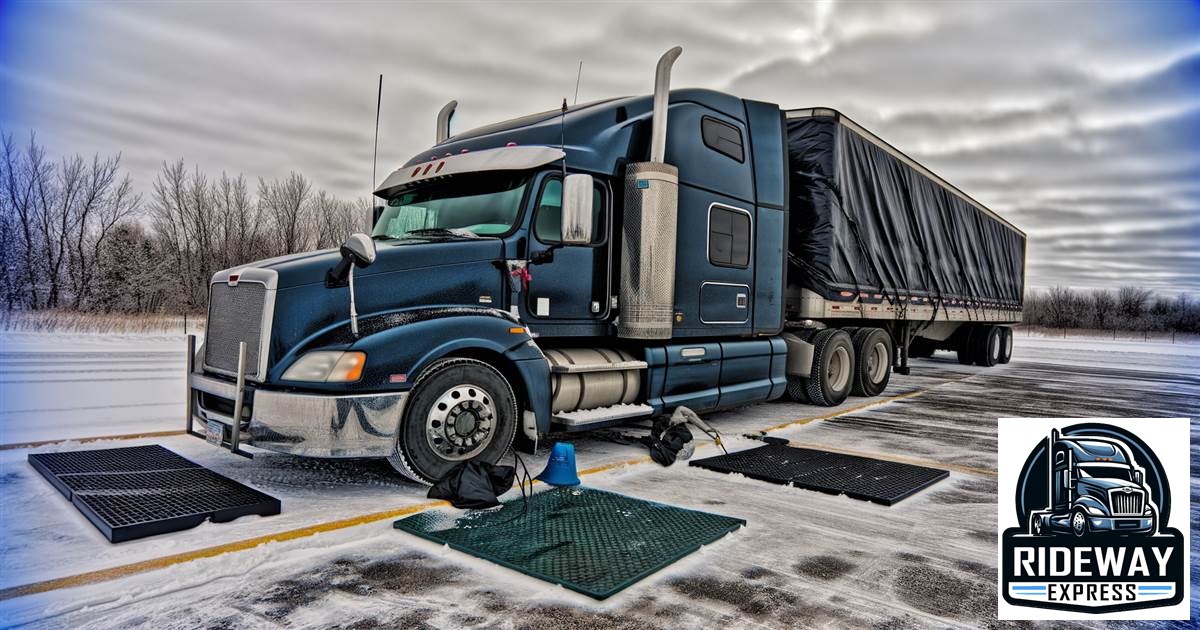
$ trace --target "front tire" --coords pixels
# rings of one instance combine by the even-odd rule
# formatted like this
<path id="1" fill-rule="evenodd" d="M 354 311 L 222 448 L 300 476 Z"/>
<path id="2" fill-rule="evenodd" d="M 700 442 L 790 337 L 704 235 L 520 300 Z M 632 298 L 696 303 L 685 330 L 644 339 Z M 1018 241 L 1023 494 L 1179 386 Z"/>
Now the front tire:
<path id="1" fill-rule="evenodd" d="M 466 461 L 475 460 L 496 464 L 510 447 L 516 434 L 518 411 L 512 387 L 500 372 L 486 363 L 473 359 L 454 358 L 441 360 L 428 367 L 417 380 L 409 397 L 397 434 L 396 444 L 388 461 L 398 473 L 416 482 L 429 485 L 440 479 L 454 467 Z"/>
<path id="2" fill-rule="evenodd" d="M 1090 530 L 1087 519 L 1087 516 L 1082 508 L 1076 508 L 1072 513 L 1070 524 L 1071 530 L 1075 537 L 1081 538 L 1087 535 Z"/>

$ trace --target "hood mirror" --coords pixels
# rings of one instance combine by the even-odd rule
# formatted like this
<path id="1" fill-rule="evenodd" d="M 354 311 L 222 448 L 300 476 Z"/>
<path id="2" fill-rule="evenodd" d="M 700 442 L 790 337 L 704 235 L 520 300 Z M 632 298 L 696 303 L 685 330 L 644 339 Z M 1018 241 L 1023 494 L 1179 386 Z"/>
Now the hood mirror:
<path id="1" fill-rule="evenodd" d="M 591 243 L 593 230 L 593 192 L 594 186 L 592 176 L 584 174 L 571 174 L 564 179 L 563 189 L 561 223 L 561 242 L 567 245 L 586 245 Z"/>
<path id="2" fill-rule="evenodd" d="M 326 286 L 331 288 L 343 286 L 343 282 L 348 283 L 349 289 L 351 331 L 355 338 L 359 337 L 354 281 L 354 267 L 367 267 L 375 261 L 377 253 L 375 244 L 371 237 L 362 233 L 354 233 L 340 246 L 341 261 L 328 271 L 326 278 Z"/>
<path id="3" fill-rule="evenodd" d="M 376 249 L 375 244 L 371 237 L 363 233 L 354 233 L 340 246 L 340 252 L 343 258 L 351 260 L 357 267 L 367 267 L 375 261 L 376 257 Z"/>

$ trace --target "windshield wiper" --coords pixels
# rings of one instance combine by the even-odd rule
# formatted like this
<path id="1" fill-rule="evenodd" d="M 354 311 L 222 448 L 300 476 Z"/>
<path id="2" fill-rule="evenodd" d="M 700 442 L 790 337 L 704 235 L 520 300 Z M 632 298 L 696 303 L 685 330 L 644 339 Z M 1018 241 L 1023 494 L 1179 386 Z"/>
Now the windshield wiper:
<path id="1" fill-rule="evenodd" d="M 432 228 L 421 228 L 407 231 L 405 235 L 428 236 L 444 236 L 470 238 L 477 238 L 479 236 L 469 230 L 459 228 L 455 228 L 434 227 Z"/>

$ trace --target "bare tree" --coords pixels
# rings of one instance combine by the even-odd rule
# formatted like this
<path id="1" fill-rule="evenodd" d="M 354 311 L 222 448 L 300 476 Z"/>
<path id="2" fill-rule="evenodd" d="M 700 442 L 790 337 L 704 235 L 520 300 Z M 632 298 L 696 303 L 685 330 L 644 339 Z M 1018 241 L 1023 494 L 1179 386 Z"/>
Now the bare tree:
<path id="1" fill-rule="evenodd" d="M 275 252 L 281 254 L 290 254 L 304 251 L 310 247 L 312 239 L 309 229 L 311 224 L 308 218 L 311 185 L 303 175 L 292 171 L 285 179 L 268 182 L 260 178 L 259 182 L 258 203 L 271 225 L 275 244 Z"/>
<path id="2" fill-rule="evenodd" d="M 1110 290 L 1103 289 L 1092 290 L 1089 296 L 1089 304 L 1091 311 L 1092 324 L 1099 329 L 1108 329 L 1113 320 L 1116 307 L 1116 299 Z"/>
<path id="3" fill-rule="evenodd" d="M 1149 289 L 1131 286 L 1124 286 L 1119 289 L 1117 295 L 1117 313 L 1126 326 L 1132 328 L 1140 325 L 1152 294 Z"/>

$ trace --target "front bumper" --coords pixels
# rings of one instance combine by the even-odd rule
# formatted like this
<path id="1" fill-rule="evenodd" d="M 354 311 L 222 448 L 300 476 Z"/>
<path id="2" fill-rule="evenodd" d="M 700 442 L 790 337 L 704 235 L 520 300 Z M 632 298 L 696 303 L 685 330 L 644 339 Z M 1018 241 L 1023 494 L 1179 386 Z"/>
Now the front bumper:
<path id="1" fill-rule="evenodd" d="M 310 457 L 335 458 L 385 457 L 392 454 L 408 393 L 399 393 L 335 396 L 253 389 L 248 385 L 241 417 L 241 443 L 272 451 Z M 193 372 L 189 376 L 188 391 L 192 420 L 204 428 L 211 419 L 225 426 L 227 436 L 233 429 L 233 407 L 237 392 L 234 383 Z"/>
<path id="2" fill-rule="evenodd" d="M 1092 531 L 1103 531 L 1117 533 L 1145 533 L 1152 532 L 1155 520 L 1151 517 L 1139 517 L 1135 516 L 1123 517 L 1103 517 L 1087 516 Z"/>

